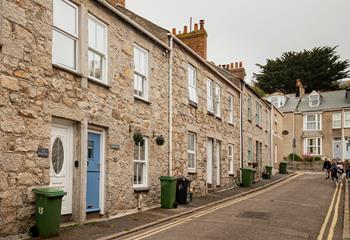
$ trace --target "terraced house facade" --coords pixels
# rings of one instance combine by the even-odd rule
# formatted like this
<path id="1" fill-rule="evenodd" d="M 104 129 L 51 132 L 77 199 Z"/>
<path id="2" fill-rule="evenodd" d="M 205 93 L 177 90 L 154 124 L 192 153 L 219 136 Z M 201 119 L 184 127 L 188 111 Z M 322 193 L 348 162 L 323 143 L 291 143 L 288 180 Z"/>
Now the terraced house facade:
<path id="1" fill-rule="evenodd" d="M 240 176 L 240 167 L 247 166 L 262 167 L 273 163 L 271 159 L 273 136 L 271 130 L 273 120 L 272 107 L 254 93 L 236 74 L 221 68 L 206 60 L 206 33 L 203 20 L 195 26 L 195 31 L 184 34 L 173 34 L 126 9 L 124 1 L 85 0 L 25 1 L 0 1 L 0 176 L 0 237 L 25 232 L 33 224 L 34 202 L 33 188 L 50 186 L 62 188 L 67 194 L 63 199 L 62 214 L 63 221 L 85 222 L 88 218 L 114 216 L 125 211 L 138 210 L 157 205 L 160 197 L 159 176 L 164 175 L 189 175 L 193 180 L 192 190 L 196 196 L 207 194 L 211 190 L 236 186 Z M 249 95 L 252 97 L 251 119 L 248 118 Z M 254 147 L 248 148 L 250 139 Z"/>

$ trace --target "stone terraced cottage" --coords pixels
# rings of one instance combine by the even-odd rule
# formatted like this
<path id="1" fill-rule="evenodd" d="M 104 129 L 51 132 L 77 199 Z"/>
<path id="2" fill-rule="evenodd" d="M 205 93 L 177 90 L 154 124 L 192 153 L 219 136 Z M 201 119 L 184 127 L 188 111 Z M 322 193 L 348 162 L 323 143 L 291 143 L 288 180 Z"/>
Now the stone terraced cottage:
<path id="1" fill-rule="evenodd" d="M 278 162 L 274 154 L 280 130 L 272 131 L 272 127 L 279 125 L 281 114 L 256 94 L 244 81 L 244 70 L 241 65 L 231 71 L 207 61 L 207 34 L 202 21 L 194 26 L 194 31 L 181 34 L 172 33 L 125 9 L 125 1 L 109 0 L 29 0 L 23 1 L 7 0 L 0 3 L 0 237 L 26 232 L 33 224 L 34 200 L 33 188 L 49 186 L 62 188 L 67 194 L 62 201 L 62 221 L 82 223 L 91 218 L 107 218 L 126 212 L 144 209 L 159 205 L 160 189 L 159 177 L 163 175 L 188 176 L 193 179 L 192 190 L 196 196 L 204 195 L 212 190 L 236 186 L 240 178 L 240 167 L 247 166 L 261 167 Z"/>

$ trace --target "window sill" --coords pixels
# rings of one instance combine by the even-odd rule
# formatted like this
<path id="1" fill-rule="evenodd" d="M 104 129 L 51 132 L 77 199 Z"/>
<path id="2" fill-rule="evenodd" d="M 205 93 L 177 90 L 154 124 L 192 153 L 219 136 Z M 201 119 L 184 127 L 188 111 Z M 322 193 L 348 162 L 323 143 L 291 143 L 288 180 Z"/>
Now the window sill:
<path id="1" fill-rule="evenodd" d="M 211 116 L 215 116 L 215 114 L 213 112 L 209 111 L 207 111 L 207 114 Z"/>
<path id="2" fill-rule="evenodd" d="M 76 75 L 74 76 L 82 77 L 84 76 L 80 73 L 74 70 L 64 66 L 60 65 L 61 64 L 52 63 L 52 65 L 53 67 L 67 72 Z"/>
<path id="3" fill-rule="evenodd" d="M 111 87 L 111 86 L 105 83 L 101 82 L 101 81 L 91 77 L 88 77 L 89 82 L 91 82 L 95 84 L 99 85 L 108 89 L 112 88 Z"/>
<path id="4" fill-rule="evenodd" d="M 234 127 L 237 125 L 233 122 L 228 122 L 228 124 Z"/>
<path id="5" fill-rule="evenodd" d="M 229 173 L 230 178 L 231 177 L 234 177 L 235 176 L 234 173 Z"/>
<path id="6" fill-rule="evenodd" d="M 189 101 L 189 105 L 195 108 L 198 108 L 198 104 L 190 100 Z"/>
<path id="7" fill-rule="evenodd" d="M 134 187 L 134 192 L 147 192 L 151 190 L 151 187 Z"/>
<path id="8" fill-rule="evenodd" d="M 252 120 L 250 119 L 248 119 L 248 122 L 252 123 Z"/>
<path id="9" fill-rule="evenodd" d="M 256 127 L 260 128 L 261 129 L 263 128 L 259 125 L 257 124 L 256 123 Z"/>
<path id="10" fill-rule="evenodd" d="M 216 118 L 217 119 L 221 121 L 222 121 L 221 117 L 217 116 L 215 116 Z"/>
<path id="11" fill-rule="evenodd" d="M 134 99 L 138 101 L 142 102 L 146 104 L 151 105 L 151 101 L 150 103 L 147 99 L 145 99 L 136 95 L 134 95 Z"/>
<path id="12" fill-rule="evenodd" d="M 188 174 L 190 175 L 194 175 L 197 174 L 196 170 L 188 170 Z"/>

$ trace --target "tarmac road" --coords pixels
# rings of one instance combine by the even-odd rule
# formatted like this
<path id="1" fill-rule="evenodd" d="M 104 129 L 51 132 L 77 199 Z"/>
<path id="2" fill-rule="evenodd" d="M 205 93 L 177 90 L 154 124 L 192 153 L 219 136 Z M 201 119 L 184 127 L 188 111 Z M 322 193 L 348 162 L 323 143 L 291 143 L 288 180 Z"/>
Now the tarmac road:
<path id="1" fill-rule="evenodd" d="M 280 239 L 286 240 L 293 239 L 303 239 L 332 240 L 342 239 L 343 211 L 343 204 L 344 192 L 341 185 L 338 186 L 329 180 L 325 180 L 323 173 L 302 173 L 283 182 L 262 190 L 192 214 L 136 233 L 122 237 L 122 239 L 137 240 L 135 239 L 162 240 L 176 240 L 189 239 L 194 240 L 198 239 L 202 240 L 213 239 L 223 240 L 230 239 L 242 239 L 246 240 L 255 239 L 269 240 Z"/>

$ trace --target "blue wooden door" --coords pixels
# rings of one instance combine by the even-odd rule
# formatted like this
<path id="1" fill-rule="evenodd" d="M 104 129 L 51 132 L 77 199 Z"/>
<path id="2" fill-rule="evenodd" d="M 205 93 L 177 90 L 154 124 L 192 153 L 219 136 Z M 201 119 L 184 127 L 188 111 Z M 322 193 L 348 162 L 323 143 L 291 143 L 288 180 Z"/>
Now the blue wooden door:
<path id="1" fill-rule="evenodd" d="M 100 150 L 101 142 L 101 135 L 94 133 L 88 133 L 88 154 L 87 165 L 88 163 L 87 170 L 87 189 L 86 202 L 87 212 L 92 212 L 100 210 L 99 195 L 100 197 L 100 174 L 101 148 Z"/>

